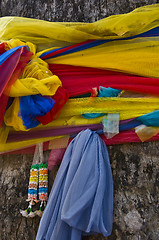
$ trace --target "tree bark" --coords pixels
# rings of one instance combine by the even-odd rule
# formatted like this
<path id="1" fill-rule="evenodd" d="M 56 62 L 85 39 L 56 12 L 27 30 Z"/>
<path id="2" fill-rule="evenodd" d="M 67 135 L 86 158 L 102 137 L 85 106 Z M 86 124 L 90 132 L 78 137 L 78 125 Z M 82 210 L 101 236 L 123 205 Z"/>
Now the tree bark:
<path id="1" fill-rule="evenodd" d="M 114 182 L 114 216 L 113 231 L 111 236 L 107 238 L 99 235 L 82 238 L 84 239 L 93 240 L 97 239 L 102 240 L 106 239 L 111 240 L 155 240 L 159 239 L 159 232 L 158 223 L 159 219 L 158 204 L 159 177 L 158 166 L 159 142 L 153 142 L 149 143 L 134 143 L 108 147 L 113 174 Z M 24 155 L 8 155 L 0 156 L 0 185 L 1 189 L 0 194 L 0 240 L 31 240 L 35 239 L 36 234 L 39 222 L 39 218 L 30 219 L 22 218 L 18 210 L 26 208 L 27 189 L 29 178 L 29 172 L 33 157 L 32 153 Z M 0 16 L 19 16 L 36 18 L 51 21 L 72 21 L 92 22 L 103 18 L 113 14 L 127 13 L 137 7 L 149 4 L 153 4 L 159 2 L 156 0 L 119 0 L 90 0 L 86 1 L 82 0 L 58 0 L 9 0 L 0 0 Z M 51 189 L 53 181 L 57 172 L 56 168 L 49 173 L 49 188 Z M 48 158 L 49 152 L 45 152 L 45 158 Z"/>

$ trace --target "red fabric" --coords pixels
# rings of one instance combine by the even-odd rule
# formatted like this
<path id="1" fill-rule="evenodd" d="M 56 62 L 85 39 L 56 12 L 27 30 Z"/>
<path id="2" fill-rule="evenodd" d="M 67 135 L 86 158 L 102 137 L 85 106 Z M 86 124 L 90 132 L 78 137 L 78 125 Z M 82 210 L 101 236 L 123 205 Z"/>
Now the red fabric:
<path id="1" fill-rule="evenodd" d="M 151 78 L 132 75 L 126 74 L 120 72 L 104 70 L 100 69 L 84 67 L 73 66 L 69 65 L 55 64 L 50 64 L 49 67 L 52 72 L 59 77 L 62 82 L 64 89 L 65 87 L 68 91 L 70 96 L 75 96 L 91 92 L 91 89 L 97 87 L 101 86 L 106 87 L 110 87 L 122 90 L 128 90 L 136 92 L 150 94 L 155 95 L 159 95 L 159 78 Z"/>
<path id="2" fill-rule="evenodd" d="M 2 127 L 3 119 L 7 105 L 8 101 L 8 96 L 7 96 L 2 93 L 2 95 L 0 97 L 0 127 Z"/>
<path id="3" fill-rule="evenodd" d="M 54 120 L 57 119 L 60 114 L 61 110 L 67 101 L 69 97 L 68 91 L 64 88 L 63 87 L 59 87 L 56 92 L 54 96 L 52 98 L 56 101 L 52 109 L 46 114 L 44 116 L 36 117 L 36 119 L 44 125 L 45 125 Z"/>
<path id="4" fill-rule="evenodd" d="M 0 43 L 0 54 L 4 54 L 2 53 L 6 52 L 5 47 L 5 43 L 3 42 L 4 43 Z"/>
<path id="5" fill-rule="evenodd" d="M 22 73 L 24 68 L 28 62 L 32 54 L 32 53 L 28 51 L 24 46 L 23 48 L 19 49 L 15 52 L 4 62 L 0 65 L 0 77 L 1 75 L 0 84 L 0 128 L 2 125 L 3 119 L 6 107 L 8 102 L 8 98 L 9 92 L 11 86 Z M 8 87 L 8 91 L 7 95 L 3 94 L 3 92 L 6 86 Z"/>
<path id="6" fill-rule="evenodd" d="M 92 42 L 92 40 L 87 40 L 87 41 L 80 43 L 75 44 L 70 46 L 59 49 L 50 53 L 45 56 L 41 57 L 41 59 L 44 59 L 42 60 L 50 58 L 57 55 L 65 52 L 72 49 L 82 45 L 85 45 L 87 43 Z"/>

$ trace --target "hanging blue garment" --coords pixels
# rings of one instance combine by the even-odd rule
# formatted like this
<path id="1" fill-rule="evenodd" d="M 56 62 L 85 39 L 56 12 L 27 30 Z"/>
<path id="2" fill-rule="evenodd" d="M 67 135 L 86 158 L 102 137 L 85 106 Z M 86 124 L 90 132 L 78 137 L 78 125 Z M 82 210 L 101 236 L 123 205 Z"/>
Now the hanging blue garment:
<path id="1" fill-rule="evenodd" d="M 106 236 L 110 236 L 112 229 L 113 201 L 113 182 L 111 168 L 110 166 L 108 152 L 105 144 L 98 134 L 88 129 L 87 130 L 80 132 L 72 141 L 69 145 L 65 153 L 63 160 L 59 169 L 51 191 L 48 203 L 42 217 L 37 235 L 36 240 L 81 240 L 82 235 L 90 235 L 96 233 L 100 233 Z"/>
<path id="2" fill-rule="evenodd" d="M 109 87 L 108 88 L 100 86 L 99 88 L 98 97 L 117 97 L 118 95 L 121 91 L 121 90 L 116 89 Z M 90 119 L 95 118 L 106 115 L 104 112 L 104 114 L 102 113 L 92 113 L 88 114 L 82 114 L 82 116 L 86 119 Z"/>
<path id="3" fill-rule="evenodd" d="M 43 96 L 39 94 L 40 95 L 32 95 L 20 97 L 20 112 L 19 116 L 22 118 L 24 126 L 26 127 L 26 129 L 32 128 L 37 126 L 41 123 L 35 118 L 38 116 L 43 116 L 52 109 L 55 103 L 55 100 L 48 96 Z"/>

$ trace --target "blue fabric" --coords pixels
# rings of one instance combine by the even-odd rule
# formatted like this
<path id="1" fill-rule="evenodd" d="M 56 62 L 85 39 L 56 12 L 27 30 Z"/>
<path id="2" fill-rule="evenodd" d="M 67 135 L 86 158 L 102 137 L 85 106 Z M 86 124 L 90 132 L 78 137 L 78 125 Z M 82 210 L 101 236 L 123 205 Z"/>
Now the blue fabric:
<path id="1" fill-rule="evenodd" d="M 144 125 L 149 126 L 154 126 L 158 127 L 159 125 L 159 110 L 156 110 L 156 111 L 143 115 L 137 118 L 137 120 L 141 121 Z"/>
<path id="2" fill-rule="evenodd" d="M 27 46 L 20 46 L 10 49 L 4 53 L 0 55 L 0 65 L 5 61 L 15 52 L 19 49 L 23 47 L 30 48 Z"/>
<path id="3" fill-rule="evenodd" d="M 47 56 L 47 54 L 45 54 L 45 58 L 50 59 L 51 58 L 53 58 L 69 54 L 80 51 L 94 47 L 102 44 L 110 40 L 93 40 L 91 41 L 83 44 L 83 43 L 79 46 L 73 47 L 72 49 L 66 50 L 66 51 L 55 55 L 51 57 L 46 58 L 48 57 Z M 54 50 L 52 50 L 47 53 L 49 53 L 54 52 Z M 42 55 L 39 57 L 43 57 L 43 53 Z"/>
<path id="4" fill-rule="evenodd" d="M 114 97 L 118 96 L 118 94 L 122 91 L 120 90 L 109 87 L 107 88 L 100 86 L 99 89 L 98 97 Z M 104 113 L 92 113 L 88 114 L 82 114 L 82 116 L 86 119 L 90 119 L 95 118 L 106 115 L 106 113 L 102 114 Z"/>
<path id="5" fill-rule="evenodd" d="M 22 118 L 24 126 L 28 129 L 28 128 L 32 128 L 37 126 L 41 123 L 35 118 L 38 116 L 43 116 L 52 109 L 55 103 L 55 99 L 54 101 L 51 97 L 38 95 L 32 95 L 28 96 L 20 97 L 20 109 L 19 116 Z"/>
<path id="6" fill-rule="evenodd" d="M 40 58 L 42 58 L 46 57 L 48 60 L 47 55 L 61 49 L 67 48 L 65 47 L 61 47 L 63 48 L 58 48 L 51 50 L 47 52 L 42 53 L 39 57 Z"/>
<path id="7" fill-rule="evenodd" d="M 132 39 L 130 38 L 144 37 L 148 37 L 159 36 L 159 27 L 155 27 L 155 28 L 149 30 L 143 33 L 137 35 L 133 37 L 129 37 L 128 40 L 129 38 Z"/>
<path id="8" fill-rule="evenodd" d="M 125 123 L 119 125 L 119 131 L 125 131 L 136 127 L 142 124 L 142 122 L 138 120 L 135 119 L 129 122 Z"/>
<path id="9" fill-rule="evenodd" d="M 81 240 L 81 235 L 89 235 L 95 233 L 100 233 L 106 236 L 110 235 L 112 230 L 113 200 L 113 182 L 111 168 L 110 166 L 108 152 L 105 144 L 98 135 L 98 134 L 88 129 L 81 132 L 72 140 L 67 149 L 53 185 L 47 205 L 42 217 L 37 234 L 36 240 Z"/>
<path id="10" fill-rule="evenodd" d="M 99 92 L 98 97 L 114 97 L 118 96 L 118 94 L 122 91 L 120 90 L 109 87 L 107 88 L 101 86 L 99 88 Z"/>

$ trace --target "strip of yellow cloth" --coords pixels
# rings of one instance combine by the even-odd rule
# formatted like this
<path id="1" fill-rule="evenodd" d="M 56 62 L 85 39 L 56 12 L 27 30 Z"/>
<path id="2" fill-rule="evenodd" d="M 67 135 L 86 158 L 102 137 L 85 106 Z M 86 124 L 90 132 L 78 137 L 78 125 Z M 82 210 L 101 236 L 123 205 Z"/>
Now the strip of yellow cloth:
<path id="1" fill-rule="evenodd" d="M 31 140 L 21 141 L 14 142 L 8 143 L 0 143 L 0 153 L 7 152 L 7 151 L 11 151 L 25 148 L 31 146 L 32 146 L 38 143 L 43 142 L 49 141 L 55 139 L 57 139 L 62 137 L 64 136 L 59 136 L 61 137 L 54 137 L 40 138 Z"/>
<path id="2" fill-rule="evenodd" d="M 101 45 L 84 50 L 58 57 L 47 59 L 46 58 L 46 62 L 53 64 L 66 64 L 75 66 L 79 66 L 96 68 L 108 70 L 112 70 L 138 75 L 150 77 L 159 77 L 159 37 L 153 37 L 149 38 L 145 37 L 146 38 L 141 38 L 126 40 L 121 40 L 109 42 L 102 44 Z"/>
<path id="3" fill-rule="evenodd" d="M 36 19 L 16 17 L 4 17 L 0 19 L 0 39 L 5 41 L 10 39 L 14 39 L 16 38 L 26 42 L 31 42 L 37 46 L 37 51 L 51 47 L 61 47 L 81 42 L 86 40 L 95 39 L 105 39 L 127 37 L 142 33 L 151 29 L 159 25 L 159 4 L 150 5 L 138 8 L 131 12 L 127 14 L 114 15 L 93 23 L 74 23 L 50 22 Z"/>
<path id="4" fill-rule="evenodd" d="M 81 117 L 79 115 L 87 113 L 120 113 L 120 120 L 123 120 L 132 118 L 137 117 L 142 115 L 159 109 L 159 98 L 122 98 L 116 97 L 118 98 L 84 98 L 72 99 L 68 100 L 61 113 L 59 119 L 58 119 L 47 125 L 48 126 L 76 125 L 86 124 L 89 123 L 89 124 L 98 123 L 102 118 L 93 119 L 85 120 Z M 4 117 L 4 121 L 7 126 L 11 126 L 16 130 L 20 130 L 25 131 L 25 128 L 21 119 L 18 115 L 19 111 L 19 98 L 15 98 L 13 103 L 7 110 Z"/>

